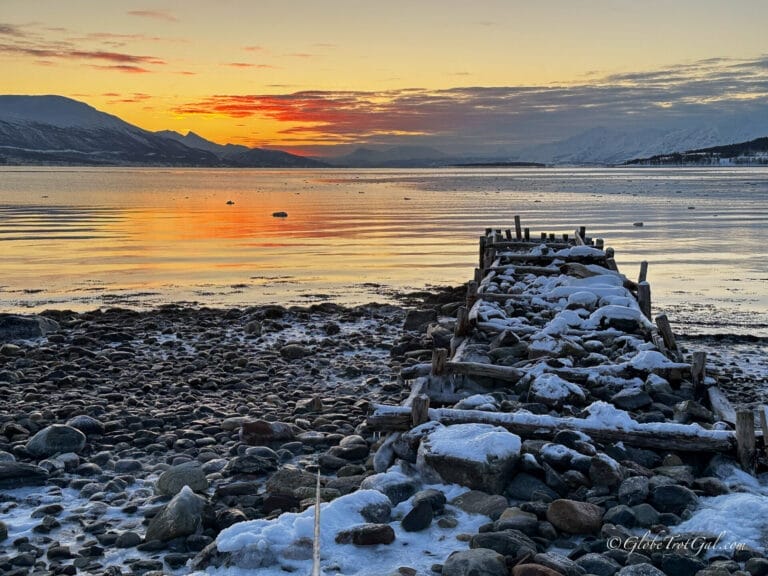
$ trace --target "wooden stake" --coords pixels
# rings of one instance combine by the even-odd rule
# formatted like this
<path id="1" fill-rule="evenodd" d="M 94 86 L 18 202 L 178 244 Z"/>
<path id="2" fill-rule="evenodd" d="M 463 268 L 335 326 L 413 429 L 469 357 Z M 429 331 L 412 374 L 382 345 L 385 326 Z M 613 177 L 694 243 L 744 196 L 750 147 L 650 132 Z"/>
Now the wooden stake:
<path id="1" fill-rule="evenodd" d="M 581 226 L 581 229 L 577 229 L 574 234 L 575 245 L 580 246 L 586 245 L 583 237 L 581 234 L 581 230 L 585 228 Z"/>
<path id="2" fill-rule="evenodd" d="M 530 229 L 526 227 L 524 230 L 524 240 L 527 242 L 531 241 L 530 240 Z"/>
<path id="3" fill-rule="evenodd" d="M 604 241 L 602 238 L 598 238 L 596 239 L 595 240 L 595 247 L 602 250 L 604 246 Z"/>
<path id="4" fill-rule="evenodd" d="M 462 306 L 457 309 L 457 319 L 455 331 L 455 336 L 464 336 L 468 334 L 470 328 L 469 324 L 468 309 L 464 306 Z"/>
<path id="5" fill-rule="evenodd" d="M 485 267 L 485 258 L 486 246 L 487 240 L 485 236 L 481 236 L 479 240 L 479 268 L 482 269 Z"/>
<path id="6" fill-rule="evenodd" d="M 659 314 L 655 319 L 656 324 L 662 336 L 665 346 L 672 354 L 677 355 L 679 352 L 675 337 L 672 331 L 671 326 L 666 314 Z"/>
<path id="7" fill-rule="evenodd" d="M 476 281 L 470 281 L 467 287 L 466 304 L 467 308 L 471 308 L 478 299 L 478 289 L 479 283 Z"/>
<path id="8" fill-rule="evenodd" d="M 586 227 L 584 226 L 580 226 L 578 236 L 580 236 L 585 243 L 586 241 Z"/>
<path id="9" fill-rule="evenodd" d="M 431 373 L 436 376 L 441 375 L 445 372 L 447 358 L 448 356 L 448 351 L 443 348 L 438 348 L 433 350 L 432 357 Z"/>
<path id="10" fill-rule="evenodd" d="M 430 398 L 425 394 L 421 394 L 414 397 L 412 402 L 411 411 L 411 417 L 412 425 L 415 427 L 428 421 L 429 419 L 429 410 Z"/>
<path id="11" fill-rule="evenodd" d="M 637 285 L 637 298 L 639 306 L 644 315 L 650 320 L 651 318 L 651 292 L 650 283 L 643 281 Z"/>
<path id="12" fill-rule="evenodd" d="M 646 281 L 647 280 L 648 262 L 646 261 L 642 261 L 640 265 L 640 270 L 638 278 L 638 283 L 641 283 Z"/>
<path id="13" fill-rule="evenodd" d="M 739 410 L 736 415 L 736 431 L 737 451 L 739 462 L 743 470 L 752 473 L 754 472 L 755 442 L 756 444 L 754 413 L 752 410 Z"/>
<path id="14" fill-rule="evenodd" d="M 514 217 L 515 227 L 515 231 L 516 239 L 520 241 L 522 237 L 521 232 L 521 220 L 519 215 L 515 215 Z"/>

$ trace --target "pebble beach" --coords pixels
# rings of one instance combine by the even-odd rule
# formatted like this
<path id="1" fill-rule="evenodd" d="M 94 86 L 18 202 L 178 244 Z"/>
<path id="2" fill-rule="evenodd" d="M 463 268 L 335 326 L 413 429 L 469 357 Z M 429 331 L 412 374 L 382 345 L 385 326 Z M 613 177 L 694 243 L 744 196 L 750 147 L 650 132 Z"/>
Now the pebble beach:
<path id="1" fill-rule="evenodd" d="M 0 390 L 5 408 L 0 415 L 0 572 L 10 575 L 77 574 L 146 575 L 175 574 L 261 574 L 310 573 L 316 473 L 321 481 L 323 574 L 572 575 L 766 574 L 765 529 L 758 520 L 741 531 L 730 525 L 722 543 L 698 529 L 764 510 L 768 488 L 721 457 L 600 445 L 577 433 L 563 430 L 551 443 L 525 440 L 516 474 L 496 493 L 425 481 L 404 463 L 377 474 L 375 457 L 384 437 L 364 424 L 373 403 L 400 404 L 410 392 L 398 378 L 401 368 L 429 359 L 433 347 L 444 347 L 451 338 L 453 317 L 464 288 L 412 295 L 403 305 L 260 307 L 219 309 L 166 306 L 143 312 L 115 308 L 85 313 L 48 311 L 21 324 L 5 319 L 0 357 Z M 512 409 L 520 404 L 514 393 L 499 391 L 489 397 L 463 400 L 461 407 Z M 694 418 L 704 421 L 711 417 L 690 405 Z"/>

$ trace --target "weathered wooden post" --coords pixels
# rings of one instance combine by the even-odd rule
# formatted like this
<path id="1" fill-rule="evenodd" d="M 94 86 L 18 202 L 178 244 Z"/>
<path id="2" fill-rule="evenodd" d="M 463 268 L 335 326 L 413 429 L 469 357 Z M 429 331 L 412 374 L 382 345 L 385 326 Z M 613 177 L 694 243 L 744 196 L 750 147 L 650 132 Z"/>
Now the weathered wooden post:
<path id="1" fill-rule="evenodd" d="M 637 298 L 640 309 L 649 321 L 651 318 L 651 288 L 649 282 L 644 281 L 637 284 Z"/>
<path id="2" fill-rule="evenodd" d="M 429 415 L 428 413 L 430 401 L 429 396 L 423 394 L 419 394 L 413 398 L 411 408 L 411 421 L 413 426 L 415 427 L 429 421 Z"/>
<path id="3" fill-rule="evenodd" d="M 676 356 L 680 353 L 673 333 L 671 327 L 670 323 L 666 314 L 659 314 L 655 319 L 656 324 L 661 335 L 665 346 L 668 350 Z"/>
<path id="4" fill-rule="evenodd" d="M 528 227 L 524 228 L 524 239 L 526 242 L 530 241 L 530 228 L 526 228 Z"/>
<path id="5" fill-rule="evenodd" d="M 516 238 L 518 241 L 522 239 L 521 230 L 521 220 L 519 215 L 515 215 L 514 217 Z"/>
<path id="6" fill-rule="evenodd" d="M 646 281 L 647 280 L 648 262 L 646 261 L 642 261 L 640 265 L 640 270 L 638 278 L 638 283 L 641 283 Z"/>
<path id="7" fill-rule="evenodd" d="M 486 245 L 487 241 L 485 236 L 481 236 L 479 240 L 479 268 L 484 271 L 485 265 L 485 259 Z"/>
<path id="8" fill-rule="evenodd" d="M 448 351 L 443 348 L 438 348 L 433 350 L 432 354 L 431 371 L 432 375 L 436 376 L 440 376 L 445 372 L 446 364 L 448 356 Z"/>
<path id="9" fill-rule="evenodd" d="M 742 469 L 751 473 L 754 472 L 755 444 L 755 431 L 754 412 L 751 410 L 738 410 L 736 416 L 736 435 L 738 459 Z"/>
<path id="10" fill-rule="evenodd" d="M 455 336 L 464 336 L 468 334 L 470 329 L 469 320 L 468 309 L 464 306 L 460 306 L 457 310 L 457 318 L 455 330 Z"/>

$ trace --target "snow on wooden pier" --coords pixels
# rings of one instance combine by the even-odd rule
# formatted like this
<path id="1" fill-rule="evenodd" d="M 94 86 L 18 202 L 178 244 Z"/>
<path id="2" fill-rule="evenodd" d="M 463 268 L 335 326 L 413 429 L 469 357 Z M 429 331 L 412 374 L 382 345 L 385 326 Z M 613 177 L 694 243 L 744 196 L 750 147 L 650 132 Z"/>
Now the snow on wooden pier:
<path id="1" fill-rule="evenodd" d="M 376 406 L 367 423 L 374 429 L 402 432 L 432 419 L 445 425 L 473 423 L 497 425 L 525 438 L 550 438 L 563 429 L 583 432 L 599 443 L 620 442 L 630 446 L 686 451 L 737 452 L 743 467 L 752 470 L 756 456 L 753 413 L 735 412 L 718 388 L 716 379 L 706 374 L 706 356 L 700 352 L 684 358 L 665 314 L 653 315 L 647 263 L 643 262 L 636 282 L 618 271 L 612 248 L 605 248 L 602 239 L 589 239 L 583 226 L 570 235 L 543 234 L 534 240 L 516 216 L 514 231 L 486 230 L 479 243 L 479 264 L 468 286 L 466 305 L 458 309 L 450 350 L 434 350 L 432 362 L 404 367 L 401 377 L 411 384 L 411 394 L 404 406 Z M 519 401 L 496 401 L 509 393 Z M 379 462 L 387 464 L 386 448 Z"/>

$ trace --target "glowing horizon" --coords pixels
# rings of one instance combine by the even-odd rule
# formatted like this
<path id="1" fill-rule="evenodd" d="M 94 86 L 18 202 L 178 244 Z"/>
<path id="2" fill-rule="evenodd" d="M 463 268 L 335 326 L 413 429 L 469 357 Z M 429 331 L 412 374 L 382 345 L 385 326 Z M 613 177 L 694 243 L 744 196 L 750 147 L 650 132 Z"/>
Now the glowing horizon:
<path id="1" fill-rule="evenodd" d="M 579 128 L 619 117 L 627 125 L 648 123 L 652 113 L 657 122 L 673 123 L 712 110 L 721 113 L 764 108 L 768 99 L 768 48 L 763 23 L 768 20 L 768 4 L 753 0 L 730 3 L 684 0 L 670 4 L 656 0 L 640 4 L 619 0 L 551 1 L 539 3 L 492 0 L 477 3 L 397 0 L 383 5 L 342 0 L 321 3 L 230 0 L 214 4 L 205 0 L 103 3 L 5 0 L 0 16 L 0 67 L 6 94 L 56 94 L 78 99 L 148 130 L 192 131 L 210 140 L 320 154 L 327 148 L 404 143 L 452 148 L 512 149 L 523 139 L 546 143 L 566 127 Z"/>

